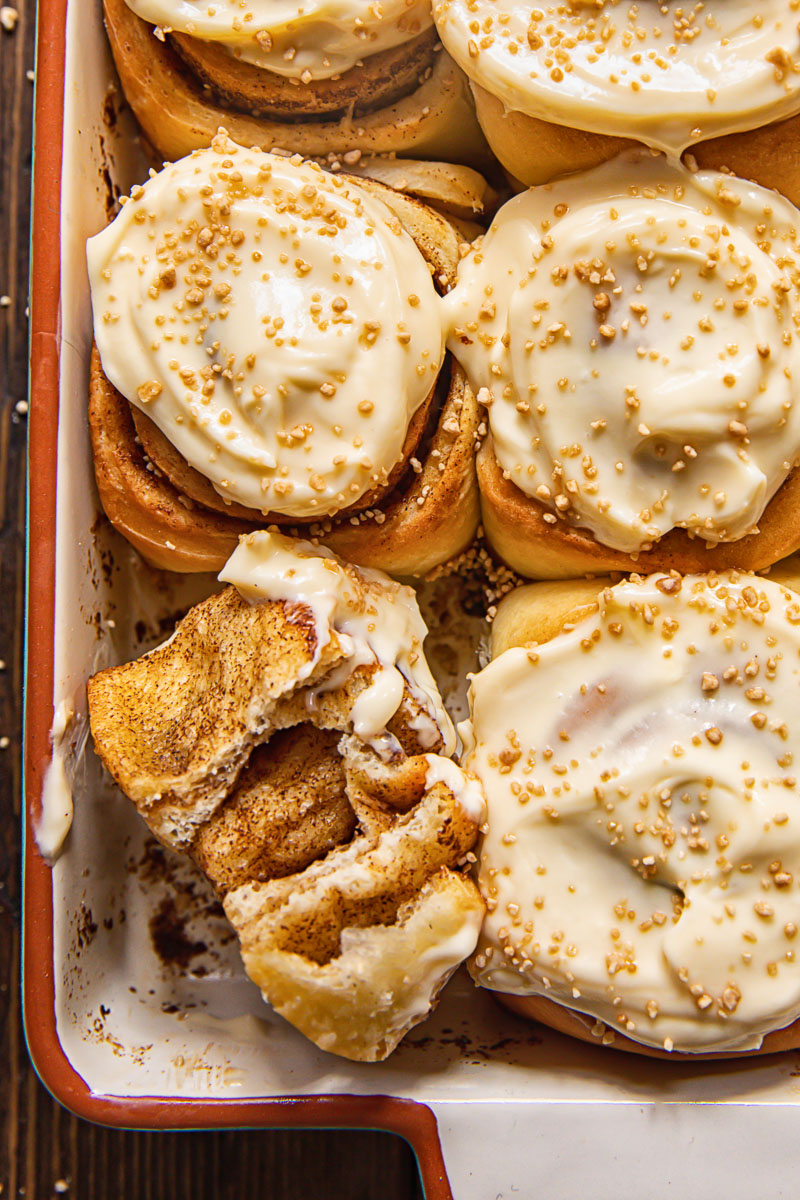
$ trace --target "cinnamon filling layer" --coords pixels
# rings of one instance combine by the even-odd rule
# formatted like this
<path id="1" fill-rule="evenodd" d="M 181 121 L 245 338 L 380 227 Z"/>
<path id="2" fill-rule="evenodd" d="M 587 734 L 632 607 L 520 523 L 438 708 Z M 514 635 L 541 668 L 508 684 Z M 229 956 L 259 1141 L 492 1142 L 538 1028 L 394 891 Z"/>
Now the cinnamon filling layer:
<path id="1" fill-rule="evenodd" d="M 333 78 L 306 80 L 285 76 L 234 57 L 220 44 L 175 32 L 169 34 L 168 40 L 187 69 L 212 93 L 222 106 L 255 117 L 262 116 L 296 121 L 336 120 L 348 115 L 362 116 L 385 107 L 414 92 L 432 66 L 438 42 L 436 31 L 429 29 L 403 44 L 370 56 L 359 65 Z"/>

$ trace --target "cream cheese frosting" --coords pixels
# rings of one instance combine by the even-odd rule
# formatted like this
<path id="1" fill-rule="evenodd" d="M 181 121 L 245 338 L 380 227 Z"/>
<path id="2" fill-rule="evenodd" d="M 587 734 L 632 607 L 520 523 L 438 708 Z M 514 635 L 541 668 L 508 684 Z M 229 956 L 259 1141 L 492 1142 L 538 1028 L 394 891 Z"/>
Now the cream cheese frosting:
<path id="1" fill-rule="evenodd" d="M 126 0 L 130 9 L 163 32 L 175 31 L 221 44 L 235 56 L 283 76 L 308 81 L 333 77 L 359 64 L 367 56 L 404 44 L 433 25 L 430 0 L 307 0 L 302 6 L 283 0 L 217 0 L 212 5 L 200 0 Z"/>
<path id="2" fill-rule="evenodd" d="M 639 140 L 675 155 L 701 139 L 750 129 L 800 112 L 800 45 L 798 0 L 554 0 L 520 4 L 513 0 L 434 0 L 434 17 L 443 44 L 469 77 L 502 101 L 507 108 L 560 125 Z"/>
<path id="3" fill-rule="evenodd" d="M 220 134 L 212 145 L 164 168 L 133 192 L 116 218 L 87 247 L 96 340 L 106 376 L 130 402 L 145 411 L 187 461 L 209 479 L 221 497 L 260 511 L 304 518 L 332 515 L 386 482 L 389 472 L 400 461 L 409 421 L 433 388 L 444 356 L 441 310 L 429 269 L 417 246 L 383 202 L 351 181 L 322 171 L 314 164 L 240 147 Z"/>
<path id="4" fill-rule="evenodd" d="M 386 727 L 402 703 L 406 686 L 429 718 L 429 731 L 422 729 L 418 718 L 415 728 L 424 745 L 427 731 L 429 746 L 441 735 L 447 756 L 455 752 L 455 732 L 425 658 L 422 646 L 427 632 L 413 589 L 376 570 L 346 564 L 326 548 L 265 531 L 244 536 L 218 578 L 233 585 L 249 603 L 281 600 L 304 606 L 313 613 L 316 629 L 317 659 L 307 665 L 309 674 L 334 629 L 349 650 L 343 665 L 321 684 L 318 692 L 340 686 L 360 665 L 379 665 L 370 685 L 355 701 L 352 714 L 354 735 L 380 749 L 387 738 Z M 471 792 L 459 774 L 459 788 L 465 792 L 464 810 L 475 807 Z"/>
<path id="5" fill-rule="evenodd" d="M 494 451 L 507 479 L 549 509 L 544 520 L 587 527 L 601 543 L 631 554 L 646 548 L 672 528 L 682 528 L 710 542 L 733 541 L 755 531 L 763 510 L 799 457 L 800 411 L 795 401 L 800 362 L 798 285 L 800 212 L 776 193 L 721 173 L 692 172 L 649 151 L 628 153 L 596 169 L 527 191 L 503 205 L 489 230 L 460 263 L 457 286 L 444 300 L 448 342 L 488 409 Z"/>
<path id="6" fill-rule="evenodd" d="M 794 752 L 800 733 L 800 595 L 758 576 L 728 575 L 635 577 L 599 593 L 599 610 L 544 644 L 506 650 L 473 679 L 465 764 L 484 783 L 489 813 L 481 854 L 480 885 L 489 910 L 471 970 L 480 985 L 520 995 L 541 995 L 592 1017 L 644 1044 L 689 1051 L 753 1048 L 768 1030 L 782 1028 L 800 1014 L 800 963 L 796 957 L 800 910 L 800 813 Z"/>

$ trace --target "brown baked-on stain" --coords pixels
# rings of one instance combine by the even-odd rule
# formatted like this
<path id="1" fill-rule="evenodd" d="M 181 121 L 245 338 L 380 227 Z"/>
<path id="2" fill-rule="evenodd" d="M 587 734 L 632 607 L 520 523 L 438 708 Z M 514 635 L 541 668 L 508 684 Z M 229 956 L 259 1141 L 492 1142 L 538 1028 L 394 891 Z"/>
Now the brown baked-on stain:
<path id="1" fill-rule="evenodd" d="M 179 913 L 175 898 L 171 895 L 166 895 L 162 900 L 156 910 L 149 919 L 149 930 L 154 950 L 165 965 L 187 970 L 193 959 L 207 951 L 208 947 L 204 941 L 191 939 L 187 931 L 190 913 Z"/>
<path id="2" fill-rule="evenodd" d="M 98 925 L 94 918 L 91 910 L 82 903 L 78 913 L 75 935 L 76 944 L 78 949 L 81 950 L 89 946 L 98 930 Z"/>
<path id="3" fill-rule="evenodd" d="M 533 1033 L 516 1036 L 508 1036 L 492 1041 L 483 1039 L 477 1040 L 468 1032 L 458 1033 L 451 1029 L 445 1029 L 436 1035 L 425 1035 L 418 1037 L 407 1036 L 400 1044 L 398 1050 L 429 1050 L 436 1047 L 454 1047 L 462 1058 L 485 1062 L 501 1060 L 510 1062 L 515 1064 L 519 1062 L 519 1050 L 521 1046 L 534 1047 L 543 1044 L 543 1036 Z"/>
<path id="4" fill-rule="evenodd" d="M 116 88 L 110 87 L 105 96 L 103 102 L 101 109 L 101 118 L 105 127 L 109 132 L 113 132 L 116 128 L 118 123 L 117 96 Z"/>
<path id="5" fill-rule="evenodd" d="M 100 191 L 107 220 L 113 219 L 119 208 L 119 200 L 121 189 L 114 179 L 114 170 L 113 157 L 107 147 L 107 137 L 101 132 L 98 136 Z M 119 99 L 115 88 L 110 87 L 106 93 L 101 108 L 101 119 L 105 130 L 113 142 L 118 125 L 119 111 L 118 107 Z"/>
<path id="6" fill-rule="evenodd" d="M 114 179 L 112 161 L 106 149 L 106 141 L 102 134 L 98 136 L 98 144 L 100 159 L 99 167 L 100 191 L 103 202 L 106 219 L 110 222 L 116 214 L 119 208 L 119 198 L 121 194 L 121 189 Z"/>

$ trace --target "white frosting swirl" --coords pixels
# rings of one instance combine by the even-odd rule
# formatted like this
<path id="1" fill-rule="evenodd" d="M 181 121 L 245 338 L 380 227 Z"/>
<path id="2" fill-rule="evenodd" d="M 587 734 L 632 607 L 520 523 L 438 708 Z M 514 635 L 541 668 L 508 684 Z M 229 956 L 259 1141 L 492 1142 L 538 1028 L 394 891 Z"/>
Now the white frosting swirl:
<path id="1" fill-rule="evenodd" d="M 95 332 L 105 374 L 125 397 L 146 412 L 190 464 L 208 478 L 221 496 L 252 508 L 297 517 L 332 515 L 384 482 L 401 457 L 409 421 L 433 388 L 444 354 L 440 307 L 428 266 L 413 241 L 383 202 L 346 180 L 321 171 L 316 165 L 245 149 L 219 136 L 212 146 L 170 165 L 136 190 L 112 223 L 87 243 Z"/>
<path id="2" fill-rule="evenodd" d="M 129 7 L 139 16 L 167 32 L 175 31 L 222 44 L 237 57 L 286 77 L 308 81 L 333 77 L 355 66 L 366 57 L 406 43 L 433 25 L 430 0 L 308 0 L 301 6 L 287 0 L 220 0 L 210 5 L 203 0 L 125 0 Z"/>
<path id="3" fill-rule="evenodd" d="M 445 299 L 449 345 L 487 404 L 497 460 L 512 482 L 551 510 L 549 517 L 589 528 L 601 543 L 632 554 L 677 526 L 711 542 L 735 540 L 754 531 L 763 510 L 798 458 L 800 440 L 798 306 L 800 212 L 774 192 L 713 172 L 694 173 L 645 151 L 629 154 L 592 171 L 531 190 L 511 200 L 498 213 L 485 239 L 460 263 L 457 287 Z"/>
<path id="4" fill-rule="evenodd" d="M 434 0 L 434 16 L 443 44 L 469 77 L 501 100 L 506 107 L 553 123 L 596 132 L 634 138 L 664 151 L 678 152 L 702 139 L 756 127 L 800 112 L 800 45 L 798 0 L 590 0 L 539 0 L 521 5 L 514 0 Z"/>
<path id="5" fill-rule="evenodd" d="M 465 764 L 483 783 L 490 813 L 480 864 L 480 884 L 489 909 L 472 972 L 483 986 L 522 995 L 539 994 L 591 1016 L 645 1044 L 691 1051 L 752 1048 L 767 1031 L 783 1027 L 800 1014 L 800 807 L 793 757 L 800 733 L 800 596 L 756 576 L 635 578 L 601 593 L 599 612 L 535 649 L 509 648 L 472 681 L 472 730 Z"/>

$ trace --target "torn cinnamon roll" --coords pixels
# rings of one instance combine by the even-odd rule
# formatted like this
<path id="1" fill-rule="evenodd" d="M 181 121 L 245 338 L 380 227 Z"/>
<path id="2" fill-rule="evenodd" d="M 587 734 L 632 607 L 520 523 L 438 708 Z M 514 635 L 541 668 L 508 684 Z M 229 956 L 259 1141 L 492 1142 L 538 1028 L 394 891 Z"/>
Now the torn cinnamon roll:
<path id="1" fill-rule="evenodd" d="M 270 1003 L 323 1049 L 368 1062 L 388 1055 L 409 1028 L 427 1015 L 450 974 L 474 948 L 483 910 L 475 885 L 464 873 L 484 812 L 481 787 L 452 761 L 455 734 L 423 655 L 425 629 L 412 590 L 378 573 L 346 565 L 328 551 L 267 532 L 245 537 L 221 575 L 233 585 L 193 608 L 165 644 L 136 661 L 98 673 L 88 683 L 90 721 L 96 752 L 160 841 L 191 856 L 212 881 L 241 940 L 245 967 Z"/>

